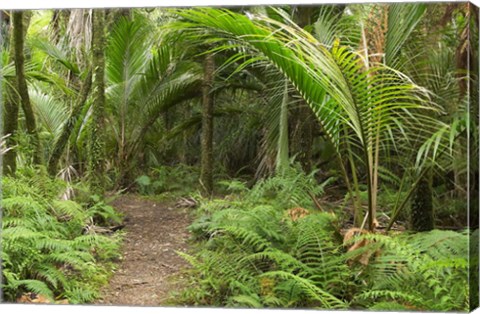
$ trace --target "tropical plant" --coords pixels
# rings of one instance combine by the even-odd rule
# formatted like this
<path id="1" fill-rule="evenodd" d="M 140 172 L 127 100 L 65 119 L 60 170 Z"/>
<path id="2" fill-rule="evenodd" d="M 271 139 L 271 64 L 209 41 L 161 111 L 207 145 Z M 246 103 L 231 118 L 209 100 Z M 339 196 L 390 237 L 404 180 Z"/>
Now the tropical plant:
<path id="1" fill-rule="evenodd" d="M 439 110 L 429 101 L 427 92 L 410 81 L 402 74 L 381 64 L 366 66 L 365 61 L 360 55 L 337 42 L 331 47 L 323 46 L 310 33 L 298 28 L 283 12 L 277 11 L 287 23 L 282 23 L 269 18 L 257 15 L 245 16 L 226 10 L 205 8 L 201 9 L 184 10 L 176 12 L 187 22 L 179 22 L 178 28 L 195 36 L 218 43 L 212 51 L 238 49 L 241 56 L 250 53 L 249 65 L 258 60 L 269 60 L 290 80 L 315 113 L 327 137 L 335 148 L 344 179 L 352 194 L 354 190 L 350 182 L 345 162 L 349 163 L 358 200 L 359 186 L 357 169 L 364 166 L 367 177 L 369 228 L 374 228 L 374 181 L 377 180 L 378 172 L 374 167 L 379 159 L 381 151 L 392 149 L 399 150 L 415 138 L 428 139 L 438 127 L 439 122 L 425 114 L 426 111 Z M 359 205 L 357 203 L 356 220 L 361 222 Z M 240 46 L 255 50 L 255 56 L 250 55 L 252 50 L 239 49 Z M 347 147 L 347 156 L 342 152 Z"/>
<path id="2" fill-rule="evenodd" d="M 108 119 L 116 122 L 111 124 L 114 138 L 110 139 L 109 147 L 114 148 L 117 153 L 114 162 L 122 171 L 119 180 L 125 180 L 124 176 L 138 164 L 134 163 L 143 148 L 145 136 L 165 111 L 181 102 L 197 96 L 196 90 L 201 78 L 199 65 L 185 58 L 179 46 L 159 43 L 154 46 L 150 35 L 152 29 L 147 20 L 140 16 L 135 20 L 122 19 L 115 24 L 108 43 L 106 72 L 107 80 L 107 111 L 109 115 Z"/>

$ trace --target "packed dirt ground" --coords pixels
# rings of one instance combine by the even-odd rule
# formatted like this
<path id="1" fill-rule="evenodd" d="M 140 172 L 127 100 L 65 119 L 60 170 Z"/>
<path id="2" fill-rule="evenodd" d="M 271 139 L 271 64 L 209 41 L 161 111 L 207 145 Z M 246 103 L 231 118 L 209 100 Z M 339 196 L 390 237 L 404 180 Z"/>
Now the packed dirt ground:
<path id="1" fill-rule="evenodd" d="M 97 304 L 114 305 L 121 305 L 156 306 L 161 305 L 169 298 L 169 293 L 177 287 L 179 278 L 174 277 L 182 269 L 188 265 L 175 251 L 186 252 L 188 247 L 187 242 L 189 235 L 186 229 L 190 222 L 186 208 L 176 208 L 171 204 L 157 202 L 134 196 L 128 195 L 115 200 L 112 205 L 125 215 L 125 228 L 126 234 L 122 250 L 122 259 L 108 286 L 103 289 Z"/>

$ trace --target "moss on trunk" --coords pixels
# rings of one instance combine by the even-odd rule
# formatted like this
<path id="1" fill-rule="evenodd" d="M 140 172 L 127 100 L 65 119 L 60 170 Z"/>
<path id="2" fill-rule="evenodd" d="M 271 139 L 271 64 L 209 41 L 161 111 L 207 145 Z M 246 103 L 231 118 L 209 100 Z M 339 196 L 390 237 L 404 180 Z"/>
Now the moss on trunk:
<path id="1" fill-rule="evenodd" d="M 93 105 L 90 141 L 89 168 L 91 179 L 92 192 L 99 195 L 103 194 L 105 190 L 105 126 L 105 70 L 105 10 L 98 9 L 93 11 L 93 24 L 92 49 L 93 57 L 92 62 L 93 74 Z"/>
<path id="2" fill-rule="evenodd" d="M 3 126 L 2 135 L 8 136 L 5 143 L 7 148 L 11 148 L 3 155 L 2 165 L 3 175 L 10 176 L 15 174 L 16 170 L 16 161 L 17 153 L 14 147 L 17 145 L 16 136 L 18 128 L 19 100 L 17 93 L 10 87 L 15 85 L 15 79 L 9 78 L 9 84 L 2 83 L 0 90 L 0 93 L 3 88 L 8 88 L 5 93 L 0 94 L 1 98 L 4 94 L 6 96 L 3 100 L 3 114 L 1 118 L 3 119 Z M 5 19 L 1 20 L 4 16 L 10 18 L 10 16 L 4 13 L 0 16 L 0 31 L 3 27 L 1 23 L 5 23 L 5 29 L 11 31 L 5 34 L 5 38 L 10 35 L 10 59 L 14 60 L 13 36 L 11 36 L 13 29 L 7 25 L 11 24 Z"/>
<path id="3" fill-rule="evenodd" d="M 201 146 L 201 174 L 200 178 L 203 191 L 206 195 L 211 195 L 213 192 L 213 122 L 214 100 L 212 93 L 214 75 L 215 67 L 214 56 L 210 54 L 205 56 L 204 65 L 204 77 L 202 89 L 202 102 L 203 106 L 202 113 L 202 123 Z"/>
<path id="4" fill-rule="evenodd" d="M 40 164 L 42 159 L 40 146 L 40 142 L 37 128 L 35 116 L 30 100 L 28 92 L 28 88 L 25 75 L 24 41 L 28 25 L 29 24 L 24 22 L 24 11 L 16 11 L 12 13 L 14 29 L 13 27 L 14 56 L 16 75 L 17 89 L 20 99 L 21 104 L 25 117 L 26 126 L 32 146 L 33 156 L 33 164 Z"/>

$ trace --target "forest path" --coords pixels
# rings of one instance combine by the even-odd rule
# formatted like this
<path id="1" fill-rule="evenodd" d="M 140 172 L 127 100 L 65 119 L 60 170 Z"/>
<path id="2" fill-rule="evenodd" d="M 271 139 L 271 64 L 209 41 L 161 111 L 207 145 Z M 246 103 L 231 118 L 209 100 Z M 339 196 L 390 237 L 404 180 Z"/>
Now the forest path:
<path id="1" fill-rule="evenodd" d="M 180 208 L 173 208 L 172 203 L 162 203 L 131 195 L 125 195 L 114 201 L 112 205 L 125 215 L 126 225 L 125 229 L 126 233 L 122 249 L 122 259 L 108 286 L 101 291 L 101 298 L 95 304 L 114 305 L 133 305 L 156 306 L 161 305 L 169 296 L 169 292 L 178 288 L 178 283 L 173 282 L 171 276 L 177 273 L 188 264 L 174 251 L 186 252 L 188 248 L 187 241 L 189 235 L 186 229 L 191 221 L 188 214 L 188 209 Z"/>

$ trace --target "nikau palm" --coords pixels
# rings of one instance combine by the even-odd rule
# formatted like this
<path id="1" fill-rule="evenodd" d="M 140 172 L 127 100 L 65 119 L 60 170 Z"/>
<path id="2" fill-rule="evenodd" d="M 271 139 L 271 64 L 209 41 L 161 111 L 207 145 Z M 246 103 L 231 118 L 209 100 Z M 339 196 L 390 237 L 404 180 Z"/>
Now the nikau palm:
<path id="1" fill-rule="evenodd" d="M 374 192 L 372 186 L 379 170 L 374 169 L 381 152 L 390 149 L 401 150 L 410 144 L 411 138 L 428 138 L 440 123 L 429 117 L 425 112 L 440 109 L 430 102 L 427 92 L 400 73 L 382 64 L 377 64 L 367 67 L 362 56 L 336 41 L 331 47 L 323 45 L 310 34 L 299 27 L 280 11 L 277 12 L 284 17 L 285 23 L 261 16 L 254 15 L 249 17 L 226 10 L 206 8 L 176 11 L 187 22 L 178 22 L 178 28 L 195 36 L 200 36 L 218 44 L 216 50 L 234 49 L 242 53 L 246 47 L 254 50 L 277 67 L 292 83 L 306 101 L 315 114 L 329 141 L 334 145 L 346 183 L 352 194 L 352 198 L 358 197 L 358 187 L 355 196 L 344 162 L 349 161 L 353 179 L 358 180 L 356 167 L 365 167 L 367 175 L 366 181 L 368 197 L 368 228 L 373 230 L 375 221 L 373 204 Z M 345 156 L 343 149 L 344 145 L 359 152 L 355 155 Z M 360 204 L 356 203 L 356 224 L 361 224 Z"/>
<path id="2" fill-rule="evenodd" d="M 152 38 L 148 37 L 152 28 L 146 20 L 140 19 L 133 20 L 121 19 L 115 26 L 108 45 L 106 70 L 107 84 L 106 94 L 107 100 L 107 108 L 111 118 L 116 123 L 111 124 L 115 148 L 117 155 L 115 162 L 122 172 L 119 181 L 125 180 L 124 176 L 135 166 L 134 160 L 142 149 L 143 141 L 150 129 L 161 116 L 161 114 L 173 106 L 185 101 L 200 96 L 199 92 L 201 77 L 201 69 L 199 65 L 184 58 L 178 46 L 163 44 L 153 45 Z"/>

